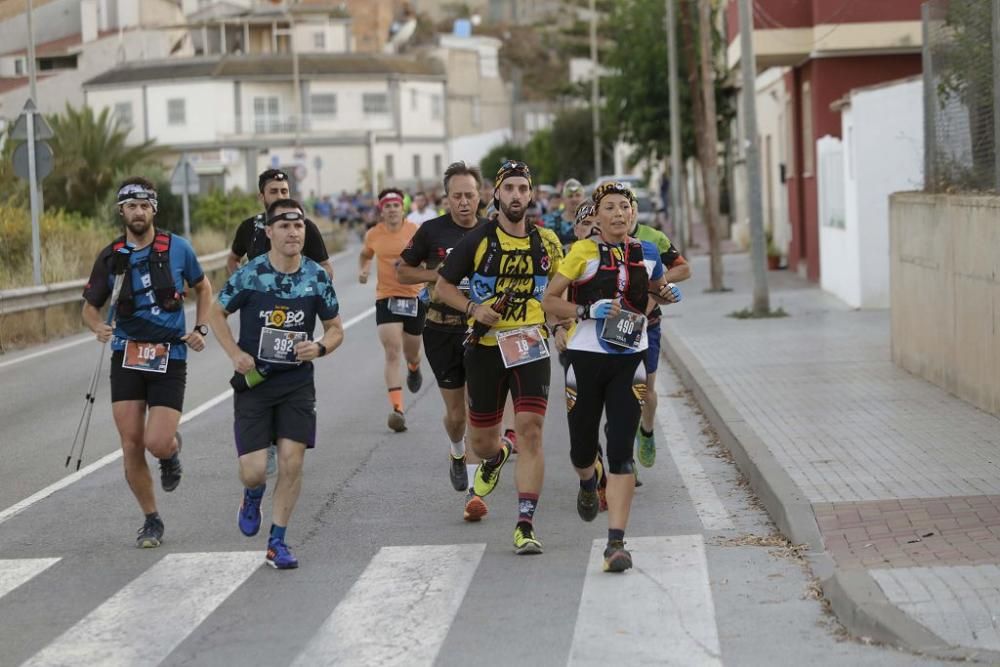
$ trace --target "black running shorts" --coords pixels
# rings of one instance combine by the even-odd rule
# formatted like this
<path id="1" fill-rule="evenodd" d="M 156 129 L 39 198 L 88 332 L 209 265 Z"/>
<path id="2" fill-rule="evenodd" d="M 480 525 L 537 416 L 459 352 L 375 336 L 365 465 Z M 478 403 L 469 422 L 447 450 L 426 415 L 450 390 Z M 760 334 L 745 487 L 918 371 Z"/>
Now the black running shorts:
<path id="1" fill-rule="evenodd" d="M 465 350 L 463 344 L 466 334 L 462 332 L 456 332 L 444 331 L 427 325 L 423 332 L 423 341 L 425 354 L 433 371 L 439 387 L 443 389 L 460 389 L 466 385 L 466 377 L 463 359 Z"/>
<path id="2" fill-rule="evenodd" d="M 171 359 L 165 373 L 158 373 L 122 368 L 124 351 L 117 351 L 112 354 L 110 380 L 112 402 L 137 400 L 145 402 L 148 407 L 161 406 L 170 408 L 182 412 L 183 406 L 186 382 L 186 361 Z"/>
<path id="3" fill-rule="evenodd" d="M 306 384 L 288 384 L 277 378 L 270 378 L 254 388 L 234 395 L 234 431 L 237 452 L 240 456 L 266 448 L 271 443 L 283 438 L 305 444 L 307 448 L 315 447 L 316 419 L 315 387 L 311 377 Z"/>
<path id="4" fill-rule="evenodd" d="M 546 412 L 551 370 L 549 357 L 508 369 L 504 367 L 499 348 L 494 346 L 477 345 L 467 351 L 464 358 L 468 399 L 470 425 L 479 428 L 488 428 L 501 423 L 508 391 L 511 395 L 515 413 L 532 412 L 544 416 Z"/>
<path id="5" fill-rule="evenodd" d="M 418 336 L 423 332 L 427 308 L 426 304 L 418 299 L 418 312 L 416 316 L 411 317 L 395 314 L 390 311 L 388 306 L 389 298 L 380 299 L 375 302 L 376 310 L 376 324 L 379 325 L 396 322 L 402 323 L 404 332 L 411 335 Z"/>

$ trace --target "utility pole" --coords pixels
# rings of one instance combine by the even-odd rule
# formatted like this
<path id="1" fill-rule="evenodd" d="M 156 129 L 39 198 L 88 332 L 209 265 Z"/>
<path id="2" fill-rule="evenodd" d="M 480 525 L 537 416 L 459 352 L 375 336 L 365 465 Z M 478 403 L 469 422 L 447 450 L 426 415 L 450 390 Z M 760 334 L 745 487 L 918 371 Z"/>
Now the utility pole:
<path id="1" fill-rule="evenodd" d="M 602 176 L 602 164 L 600 135 L 599 92 L 598 58 L 597 49 L 597 16 L 595 0 L 590 0 L 589 4 L 590 12 L 590 52 L 592 64 L 591 98 L 592 114 L 593 148 L 594 160 L 595 180 Z"/>
<path id="2" fill-rule="evenodd" d="M 32 231 L 33 280 L 35 285 L 42 285 L 41 263 L 40 218 L 44 210 L 44 204 L 43 193 L 37 178 L 37 170 L 35 150 L 35 120 L 34 111 L 38 103 L 36 82 L 36 57 L 33 26 L 33 0 L 27 0 L 28 58 L 29 88 L 30 93 L 31 109 L 28 113 L 28 140 L 29 162 L 29 195 L 31 207 Z"/>
<path id="3" fill-rule="evenodd" d="M 763 227 L 763 218 L 759 150 L 757 130 L 755 91 L 756 69 L 752 41 L 752 17 L 749 4 L 750 0 L 739 0 L 740 37 L 741 41 L 741 67 L 745 145 L 745 161 L 747 172 L 748 202 L 751 243 L 751 259 L 754 283 L 752 311 L 755 316 L 765 316 L 770 312 L 768 287 L 765 266 L 765 239 Z"/>
<path id="4" fill-rule="evenodd" d="M 33 0 L 27 0 L 27 17 L 28 39 L 28 61 L 29 83 L 30 96 L 37 106 L 38 103 L 36 85 L 36 58 L 33 27 Z"/>
<path id="5" fill-rule="evenodd" d="M 677 235 L 681 252 L 686 252 L 687 241 L 684 223 L 684 213 L 681 197 L 682 177 L 681 161 L 680 120 L 677 68 L 676 21 L 674 0 L 666 0 L 666 21 L 668 61 L 669 111 L 670 135 L 670 204 L 669 213 L 673 228 L 673 232 Z"/>
<path id="6" fill-rule="evenodd" d="M 704 180 L 705 206 L 705 216 L 704 223 L 707 229 L 710 253 L 710 272 L 711 290 L 724 292 L 722 259 L 719 236 L 720 207 L 718 161 L 718 121 L 716 111 L 711 15 L 712 7 L 711 0 L 699 0 L 698 31 L 700 54 L 700 93 L 703 99 L 704 125 L 704 147 L 702 168 Z"/>

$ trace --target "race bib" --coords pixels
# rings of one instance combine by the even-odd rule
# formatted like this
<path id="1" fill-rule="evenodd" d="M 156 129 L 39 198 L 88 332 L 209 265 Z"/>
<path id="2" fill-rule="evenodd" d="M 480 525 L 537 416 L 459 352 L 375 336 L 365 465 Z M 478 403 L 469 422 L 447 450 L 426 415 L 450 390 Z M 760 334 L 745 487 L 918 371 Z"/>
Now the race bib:
<path id="1" fill-rule="evenodd" d="M 260 335 L 257 358 L 263 361 L 280 364 L 299 364 L 295 357 L 294 348 L 297 343 L 308 340 L 308 333 L 299 331 L 289 331 L 267 327 L 262 327 Z"/>
<path id="2" fill-rule="evenodd" d="M 505 368 L 511 368 L 549 357 L 550 353 L 546 341 L 543 336 L 540 327 L 534 326 L 505 331 L 497 332 L 496 338 Z"/>
<path id="3" fill-rule="evenodd" d="M 458 285 L 458 289 L 466 296 L 468 296 L 470 291 L 470 279 L 466 276 L 463 277 Z"/>
<path id="4" fill-rule="evenodd" d="M 646 317 L 641 314 L 625 310 L 621 310 L 617 316 L 606 318 L 604 324 L 601 335 L 601 339 L 612 344 L 627 348 L 635 349 L 639 347 L 646 324 Z"/>
<path id="5" fill-rule="evenodd" d="M 122 364 L 123 368 L 147 372 L 165 373 L 168 368 L 170 343 L 156 343 L 127 340 L 125 346 Z"/>
<path id="6" fill-rule="evenodd" d="M 418 313 L 418 298 L 406 298 L 390 297 L 388 303 L 388 308 L 390 313 L 406 317 L 415 317 Z"/>

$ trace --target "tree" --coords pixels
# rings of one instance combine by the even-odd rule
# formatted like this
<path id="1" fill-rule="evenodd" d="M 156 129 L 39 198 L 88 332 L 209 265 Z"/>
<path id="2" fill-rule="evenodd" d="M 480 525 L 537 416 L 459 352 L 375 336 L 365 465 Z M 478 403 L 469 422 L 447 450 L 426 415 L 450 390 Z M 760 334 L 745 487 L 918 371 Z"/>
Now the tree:
<path id="1" fill-rule="evenodd" d="M 74 108 L 67 104 L 64 114 L 47 117 L 54 135 L 50 142 L 54 155 L 54 170 L 43 183 L 46 206 L 73 211 L 92 217 L 100 214 L 99 205 L 116 185 L 123 175 L 140 165 L 154 160 L 161 153 L 151 140 L 131 147 L 126 144 L 128 131 L 112 118 L 107 108 L 96 115 L 91 107 Z"/>

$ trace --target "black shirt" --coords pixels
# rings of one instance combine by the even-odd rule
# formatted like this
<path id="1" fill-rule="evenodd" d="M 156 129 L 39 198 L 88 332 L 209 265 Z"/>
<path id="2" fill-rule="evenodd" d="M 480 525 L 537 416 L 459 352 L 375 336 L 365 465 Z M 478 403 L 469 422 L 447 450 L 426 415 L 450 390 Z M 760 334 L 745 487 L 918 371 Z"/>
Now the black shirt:
<path id="1" fill-rule="evenodd" d="M 413 268 L 423 264 L 427 269 L 435 270 L 442 264 L 452 250 L 468 232 L 485 223 L 485 219 L 479 218 L 475 226 L 470 228 L 463 227 L 454 222 L 450 215 L 447 213 L 422 224 L 401 254 L 402 261 Z M 426 318 L 426 326 L 434 329 L 459 333 L 464 333 L 468 327 L 463 313 L 446 305 L 438 299 L 434 283 L 427 283 L 430 303 Z"/>
<path id="2" fill-rule="evenodd" d="M 267 237 L 265 229 L 265 214 L 262 213 L 242 221 L 237 229 L 231 248 L 232 253 L 238 257 L 247 256 L 248 261 L 260 255 L 267 253 L 270 249 L 270 241 Z M 303 255 L 318 263 L 327 261 L 329 256 L 321 234 L 315 223 L 306 218 L 305 223 L 306 232 L 303 249 Z"/>

